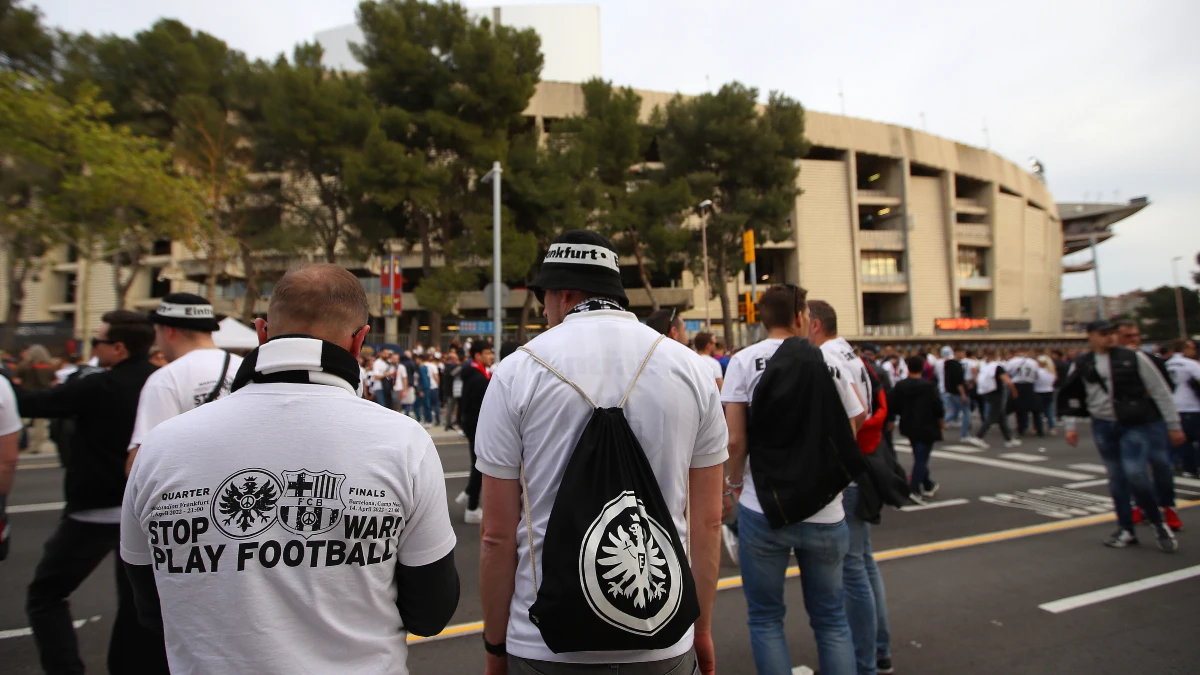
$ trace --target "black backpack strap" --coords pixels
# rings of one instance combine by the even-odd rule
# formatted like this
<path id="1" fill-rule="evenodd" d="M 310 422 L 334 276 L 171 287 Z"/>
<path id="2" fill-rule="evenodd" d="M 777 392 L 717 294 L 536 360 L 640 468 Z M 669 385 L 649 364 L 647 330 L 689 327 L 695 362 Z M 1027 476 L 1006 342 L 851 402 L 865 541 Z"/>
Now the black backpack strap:
<path id="1" fill-rule="evenodd" d="M 222 368 L 216 384 L 213 390 L 204 398 L 203 403 L 209 403 L 216 400 L 219 396 L 225 380 L 231 360 L 231 354 L 226 350 Z"/>

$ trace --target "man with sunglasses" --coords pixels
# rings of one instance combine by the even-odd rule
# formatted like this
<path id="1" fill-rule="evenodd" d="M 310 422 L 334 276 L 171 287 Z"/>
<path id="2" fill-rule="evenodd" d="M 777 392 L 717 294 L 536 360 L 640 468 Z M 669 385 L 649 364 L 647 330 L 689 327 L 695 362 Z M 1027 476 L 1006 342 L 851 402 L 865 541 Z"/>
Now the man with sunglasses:
<path id="1" fill-rule="evenodd" d="M 156 343 L 169 362 L 147 381 L 140 398 L 135 426 L 129 446 L 127 473 L 145 436 L 160 423 L 227 394 L 242 359 L 216 347 L 211 336 L 225 316 L 214 313 L 212 305 L 203 297 L 187 293 L 174 293 L 166 296 L 155 311 L 149 314 L 149 321 L 154 324 Z"/>
<path id="2" fill-rule="evenodd" d="M 22 416 L 36 418 L 74 418 L 77 426 L 68 451 L 61 453 L 64 459 L 65 514 L 47 543 L 28 590 L 26 609 L 45 673 L 83 673 L 83 668 L 67 599 L 118 544 L 126 452 L 134 425 L 139 396 L 146 381 L 156 369 L 147 359 L 154 337 L 153 327 L 144 314 L 121 310 L 105 314 L 95 337 L 91 339 L 92 353 L 106 371 L 68 381 L 56 387 L 35 392 L 17 391 L 17 403 Z M 118 603 L 108 655 L 110 673 L 167 673 L 163 637 L 139 625 L 129 582 L 117 558 L 116 574 Z"/>

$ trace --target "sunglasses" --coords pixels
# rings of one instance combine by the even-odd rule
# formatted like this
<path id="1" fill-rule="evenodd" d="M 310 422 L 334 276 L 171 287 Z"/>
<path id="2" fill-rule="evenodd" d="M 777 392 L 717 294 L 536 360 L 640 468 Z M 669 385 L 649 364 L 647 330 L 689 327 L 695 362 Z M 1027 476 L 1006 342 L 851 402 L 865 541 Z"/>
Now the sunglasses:
<path id="1" fill-rule="evenodd" d="M 109 345 L 118 344 L 118 340 L 102 339 L 94 337 L 90 339 L 91 346 L 93 349 L 102 344 Z"/>

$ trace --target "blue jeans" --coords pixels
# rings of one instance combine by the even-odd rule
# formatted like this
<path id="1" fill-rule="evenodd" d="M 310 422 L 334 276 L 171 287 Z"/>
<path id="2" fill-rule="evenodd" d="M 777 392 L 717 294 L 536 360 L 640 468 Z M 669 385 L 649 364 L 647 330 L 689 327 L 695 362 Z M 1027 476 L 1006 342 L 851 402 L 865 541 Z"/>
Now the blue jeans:
<path id="1" fill-rule="evenodd" d="M 876 675 L 877 663 L 879 659 L 890 659 L 890 638 L 885 589 L 872 551 L 870 523 L 862 520 L 855 515 L 859 499 L 859 488 L 853 484 L 844 491 L 843 502 L 850 535 L 848 552 L 843 565 L 846 611 L 852 634 L 856 658 L 858 675 Z"/>
<path id="2" fill-rule="evenodd" d="M 1174 467 L 1172 459 L 1172 452 L 1165 423 L 1160 421 L 1152 424 L 1158 429 L 1156 441 L 1152 447 L 1149 461 L 1156 499 L 1160 507 L 1175 507 L 1174 478 Z"/>
<path id="3" fill-rule="evenodd" d="M 1194 412 L 1182 412 L 1180 414 L 1183 430 L 1188 440 L 1182 445 L 1174 448 L 1175 460 L 1181 467 L 1183 471 L 1194 474 L 1198 473 L 1200 462 L 1200 413 Z"/>
<path id="4" fill-rule="evenodd" d="M 943 393 L 943 404 L 945 412 L 945 418 L 948 427 L 956 420 L 961 420 L 961 438 L 966 439 L 970 434 L 970 400 L 964 403 L 961 396 L 957 394 Z"/>
<path id="5" fill-rule="evenodd" d="M 784 599 L 786 569 L 793 549 L 799 562 L 804 602 L 817 643 L 820 672 L 824 675 L 854 675 L 856 671 L 853 642 L 846 614 L 843 584 L 843 563 L 849 547 L 849 528 L 845 521 L 835 524 L 796 523 L 777 530 L 772 529 L 764 515 L 739 505 L 739 559 L 748 611 L 748 622 L 756 670 L 759 675 L 789 674 L 792 669 L 784 627 L 784 619 L 787 609 Z"/>
<path id="6" fill-rule="evenodd" d="M 418 389 L 414 406 L 415 418 L 418 422 L 424 423 L 428 423 L 428 419 L 430 415 L 429 408 L 430 397 L 429 390 L 422 390 Z"/>
<path id="7" fill-rule="evenodd" d="M 441 424 L 441 410 L 440 389 L 431 389 L 426 392 L 426 422 L 433 424 Z"/>
<path id="8" fill-rule="evenodd" d="M 1149 466 L 1150 456 L 1161 432 L 1155 424 L 1128 426 L 1116 422 L 1093 418 L 1092 425 L 1095 441 L 1107 469 L 1110 493 L 1113 499 L 1118 522 L 1121 528 L 1132 532 L 1134 527 L 1130 502 L 1132 496 L 1149 522 L 1156 524 L 1162 524 L 1162 516 L 1157 503 Z"/>
<path id="9" fill-rule="evenodd" d="M 915 494 L 919 494 L 919 490 L 923 487 L 932 488 L 933 482 L 929 468 L 933 444 L 928 442 L 910 440 L 914 459 L 913 467 L 910 478 L 910 491 Z"/>

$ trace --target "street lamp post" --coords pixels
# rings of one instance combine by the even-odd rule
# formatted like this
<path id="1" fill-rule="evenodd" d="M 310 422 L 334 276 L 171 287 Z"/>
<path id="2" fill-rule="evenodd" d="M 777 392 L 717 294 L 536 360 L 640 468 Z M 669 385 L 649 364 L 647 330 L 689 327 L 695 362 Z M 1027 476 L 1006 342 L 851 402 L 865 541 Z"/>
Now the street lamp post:
<path id="1" fill-rule="evenodd" d="M 711 299 L 711 287 L 709 269 L 709 260 L 707 242 L 707 221 L 713 210 L 713 204 L 712 200 L 704 200 L 697 207 L 701 215 L 702 245 L 702 252 L 704 273 L 705 295 L 705 321 L 706 331 L 712 332 L 711 321 L 710 301 Z M 706 209 L 709 215 L 704 215 Z"/>
<path id="2" fill-rule="evenodd" d="M 499 361 L 502 332 L 503 308 L 501 304 L 501 183 L 502 168 L 500 161 L 495 161 L 492 169 L 482 178 L 483 182 L 491 181 L 493 188 L 493 281 L 492 285 L 493 301 L 493 347 Z"/>
<path id="3" fill-rule="evenodd" d="M 1182 292 L 1178 279 L 1177 270 L 1177 263 L 1183 258 L 1180 256 L 1172 258 L 1172 271 L 1177 309 L 1177 316 L 1179 328 L 1179 336 L 1182 340 L 1187 338 L 1186 321 Z"/>

